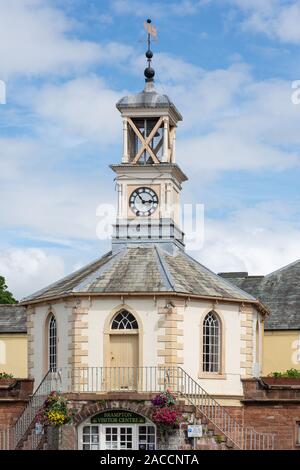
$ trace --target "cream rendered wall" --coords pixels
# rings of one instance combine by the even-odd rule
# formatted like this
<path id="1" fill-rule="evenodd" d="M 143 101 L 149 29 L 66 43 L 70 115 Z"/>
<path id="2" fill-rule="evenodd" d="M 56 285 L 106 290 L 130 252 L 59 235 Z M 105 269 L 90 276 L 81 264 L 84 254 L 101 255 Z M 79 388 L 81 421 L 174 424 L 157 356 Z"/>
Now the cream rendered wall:
<path id="1" fill-rule="evenodd" d="M 264 337 L 263 358 L 263 375 L 267 375 L 276 371 L 283 372 L 291 368 L 295 368 L 300 370 L 300 331 L 286 330 L 288 331 L 265 331 Z"/>
<path id="2" fill-rule="evenodd" d="M 11 374 L 17 378 L 27 378 L 27 335 L 20 333 L 4 333 L 0 335 L 0 372 L 5 372 Z"/>
<path id="3" fill-rule="evenodd" d="M 88 316 L 89 327 L 88 332 L 89 341 L 88 346 L 88 363 L 90 367 L 99 367 L 104 366 L 104 360 L 103 353 L 104 347 L 103 343 L 104 337 L 103 333 L 105 321 L 110 317 L 112 312 L 124 308 L 130 310 L 133 314 L 137 313 L 137 319 L 140 319 L 142 326 L 139 339 L 143 343 L 142 356 L 140 366 L 153 366 L 157 365 L 157 353 L 158 321 L 159 319 L 156 306 L 153 298 L 147 299 L 127 299 L 125 304 L 120 303 L 120 299 L 108 298 L 103 298 L 92 300 Z"/>
<path id="4" fill-rule="evenodd" d="M 241 347 L 240 340 L 241 331 L 239 305 L 237 304 L 218 304 L 213 308 L 211 302 L 201 301 L 190 301 L 184 312 L 184 362 L 183 367 L 209 394 L 217 396 L 238 396 L 242 395 L 242 387 L 240 379 L 240 351 Z M 224 348 L 224 366 L 225 378 L 203 378 L 199 377 L 202 350 L 200 352 L 200 336 L 202 333 L 203 320 L 206 314 L 213 309 L 222 318 L 223 336 L 225 341 Z"/>
<path id="5" fill-rule="evenodd" d="M 183 315 L 183 334 L 179 342 L 183 342 L 183 350 L 179 353 L 183 360 L 183 368 L 209 393 L 219 398 L 225 397 L 237 398 L 242 395 L 241 372 L 241 338 L 242 334 L 240 304 L 219 303 L 213 307 L 211 302 L 203 300 L 188 300 L 185 305 L 177 308 L 178 314 Z M 158 342 L 158 337 L 165 333 L 158 326 L 161 315 L 157 312 L 166 305 L 166 299 L 160 299 L 156 302 L 153 297 L 139 298 L 124 298 L 124 305 L 120 298 L 108 297 L 82 299 L 79 308 L 85 308 L 88 312 L 84 320 L 89 326 L 84 334 L 87 338 L 84 348 L 87 352 L 86 362 L 89 367 L 99 367 L 104 366 L 104 327 L 108 318 L 119 309 L 125 308 L 132 312 L 142 324 L 140 335 L 142 346 L 140 366 L 153 366 L 160 365 L 162 361 L 157 352 L 162 348 L 162 344 Z M 45 324 L 50 311 L 54 313 L 56 317 L 58 330 L 58 367 L 68 367 L 68 360 L 70 355 L 68 333 L 70 326 L 68 322 L 73 309 L 66 302 L 62 301 L 46 306 L 37 306 L 33 315 L 34 359 L 33 375 L 36 380 L 36 386 L 40 383 L 46 371 L 45 356 Z M 201 357 L 200 344 L 200 335 L 202 335 L 202 323 L 205 315 L 213 309 L 218 313 L 222 321 L 224 344 L 224 378 L 207 378 L 200 374 Z M 253 328 L 253 356 L 255 359 L 255 328 Z M 257 313 L 253 308 L 253 325 L 256 321 Z"/>

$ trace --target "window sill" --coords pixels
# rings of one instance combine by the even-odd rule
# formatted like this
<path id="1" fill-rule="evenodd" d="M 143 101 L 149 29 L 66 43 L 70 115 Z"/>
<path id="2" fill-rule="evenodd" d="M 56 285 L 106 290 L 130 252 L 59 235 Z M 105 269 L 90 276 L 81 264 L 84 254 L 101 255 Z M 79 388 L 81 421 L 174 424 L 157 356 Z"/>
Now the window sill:
<path id="1" fill-rule="evenodd" d="M 227 378 L 226 374 L 210 373 L 205 373 L 201 372 L 203 373 L 198 373 L 198 378 L 201 379 L 209 379 L 222 380 L 226 380 Z"/>

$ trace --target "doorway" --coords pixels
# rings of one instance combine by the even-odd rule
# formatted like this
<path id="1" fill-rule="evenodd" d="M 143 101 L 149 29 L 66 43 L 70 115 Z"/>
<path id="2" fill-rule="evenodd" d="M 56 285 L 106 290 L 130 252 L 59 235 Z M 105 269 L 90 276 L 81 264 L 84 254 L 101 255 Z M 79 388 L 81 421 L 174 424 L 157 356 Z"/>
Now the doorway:
<path id="1" fill-rule="evenodd" d="M 134 316 L 126 310 L 122 310 L 112 319 L 109 335 L 109 341 L 107 353 L 106 362 L 108 368 L 106 372 L 106 380 L 109 390 L 137 390 L 139 375 L 139 333 L 138 324 Z"/>

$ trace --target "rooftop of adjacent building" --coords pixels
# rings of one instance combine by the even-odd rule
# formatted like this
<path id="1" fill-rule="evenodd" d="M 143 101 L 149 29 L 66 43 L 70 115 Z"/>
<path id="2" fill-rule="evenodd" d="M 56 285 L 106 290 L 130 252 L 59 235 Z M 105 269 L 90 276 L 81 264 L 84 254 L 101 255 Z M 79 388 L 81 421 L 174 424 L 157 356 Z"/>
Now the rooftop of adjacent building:
<path id="1" fill-rule="evenodd" d="M 220 276 L 257 298 L 270 310 L 270 316 L 266 321 L 265 330 L 300 330 L 300 260 L 296 261 L 273 272 L 267 275 L 263 275 L 249 276 L 247 272 L 229 272 L 219 273 Z"/>
<path id="2" fill-rule="evenodd" d="M 26 333 L 27 330 L 26 325 L 26 308 L 18 304 L 0 304 L 0 333 Z"/>

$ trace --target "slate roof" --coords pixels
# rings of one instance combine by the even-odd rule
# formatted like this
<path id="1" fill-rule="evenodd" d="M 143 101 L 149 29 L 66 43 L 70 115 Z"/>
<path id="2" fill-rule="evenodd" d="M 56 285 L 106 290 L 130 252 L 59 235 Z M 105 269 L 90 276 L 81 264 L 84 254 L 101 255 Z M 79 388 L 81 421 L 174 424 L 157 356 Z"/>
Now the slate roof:
<path id="1" fill-rule="evenodd" d="M 82 293 L 102 294 L 107 293 L 148 293 L 173 292 L 208 297 L 232 299 L 234 300 L 255 301 L 254 297 L 212 272 L 180 250 L 171 254 L 155 245 L 149 246 L 127 247 L 116 253 L 109 252 L 101 258 L 59 281 L 24 299 L 24 304 L 36 301 Z"/>
<path id="2" fill-rule="evenodd" d="M 26 325 L 26 309 L 24 306 L 16 305 L 0 304 L 0 333 L 26 333 L 27 330 Z"/>
<path id="3" fill-rule="evenodd" d="M 220 273 L 220 275 L 257 298 L 267 306 L 270 311 L 270 315 L 266 321 L 265 330 L 300 330 L 300 260 L 299 260 L 265 276 L 250 276 L 246 273 Z"/>

